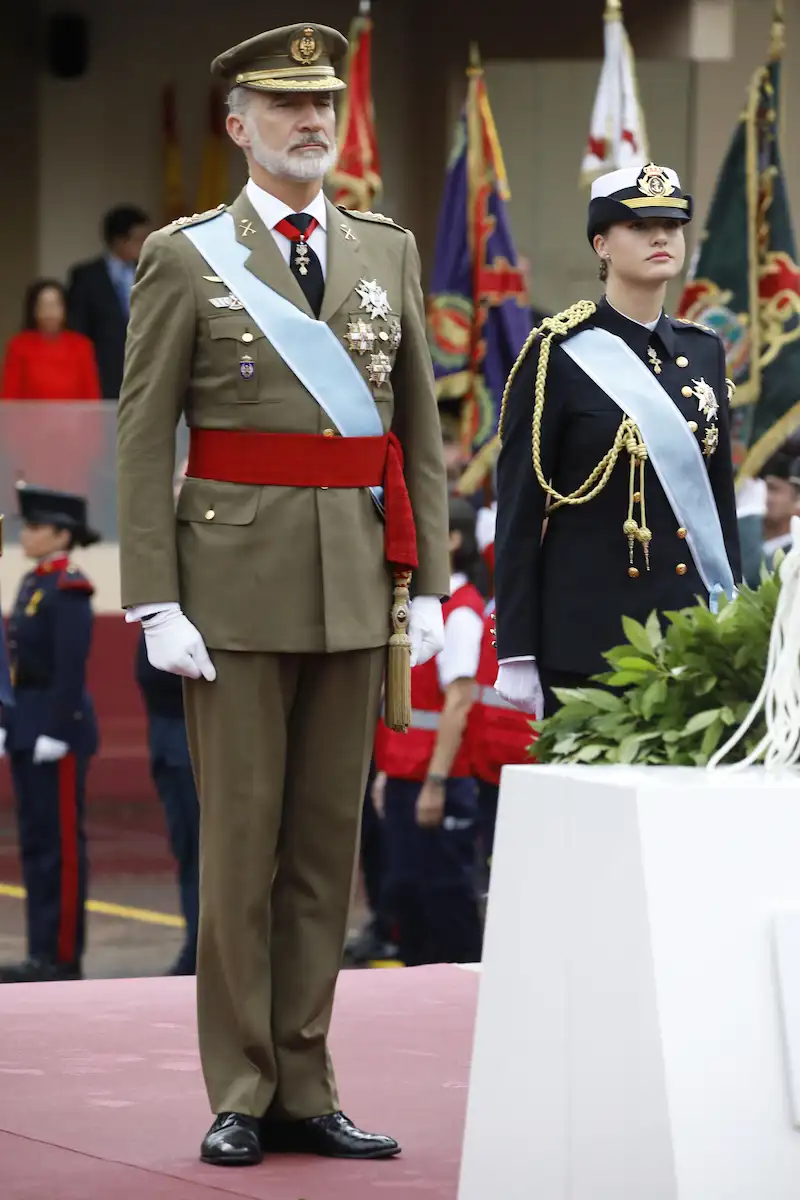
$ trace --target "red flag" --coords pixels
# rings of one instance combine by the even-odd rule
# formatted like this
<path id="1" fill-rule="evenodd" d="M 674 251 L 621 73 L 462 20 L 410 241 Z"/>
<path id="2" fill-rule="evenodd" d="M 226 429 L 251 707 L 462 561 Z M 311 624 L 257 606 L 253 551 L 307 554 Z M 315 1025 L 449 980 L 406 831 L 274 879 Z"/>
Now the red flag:
<path id="1" fill-rule="evenodd" d="M 348 89 L 344 94 L 344 103 L 340 124 L 338 165 L 331 173 L 330 178 L 336 189 L 334 203 L 360 211 L 370 210 L 382 187 L 371 82 L 372 58 L 372 23 L 369 0 L 361 0 L 359 15 L 352 22 L 349 37 Z"/>
<path id="2" fill-rule="evenodd" d="M 225 131 L 224 106 L 223 96 L 218 87 L 212 85 L 209 97 L 208 127 L 205 142 L 200 182 L 197 199 L 197 212 L 204 212 L 228 201 L 229 185 L 229 140 Z"/>
<path id="3" fill-rule="evenodd" d="M 183 185 L 181 152 L 178 135 L 175 90 L 172 84 L 164 86 L 162 97 L 163 177 L 163 200 L 164 218 L 167 223 L 186 213 Z"/>

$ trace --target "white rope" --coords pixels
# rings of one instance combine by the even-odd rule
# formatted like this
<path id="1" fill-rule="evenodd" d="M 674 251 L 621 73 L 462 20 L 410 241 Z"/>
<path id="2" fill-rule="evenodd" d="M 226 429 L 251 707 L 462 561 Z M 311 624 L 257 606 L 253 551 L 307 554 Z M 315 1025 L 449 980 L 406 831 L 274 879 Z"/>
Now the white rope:
<path id="1" fill-rule="evenodd" d="M 779 567 L 781 586 L 771 633 L 766 671 L 761 690 L 749 713 L 737 731 L 710 759 L 707 769 L 714 770 L 747 733 L 762 710 L 765 714 L 767 731 L 759 743 L 743 761 L 724 767 L 728 771 L 741 770 L 762 760 L 767 769 L 777 769 L 795 765 L 800 759 L 800 518 L 793 517 L 791 523 L 792 545 Z"/>

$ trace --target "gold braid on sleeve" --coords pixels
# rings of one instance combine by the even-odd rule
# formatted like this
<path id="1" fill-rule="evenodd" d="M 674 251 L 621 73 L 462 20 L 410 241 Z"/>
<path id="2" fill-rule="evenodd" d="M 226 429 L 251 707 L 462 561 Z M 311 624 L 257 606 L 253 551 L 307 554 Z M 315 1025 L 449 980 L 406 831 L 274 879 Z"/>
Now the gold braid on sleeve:
<path id="1" fill-rule="evenodd" d="M 511 387 L 518 371 L 537 338 L 541 337 L 535 382 L 532 427 L 532 463 L 538 484 L 549 498 L 548 516 L 564 506 L 585 504 L 595 498 L 606 486 L 623 450 L 628 453 L 630 460 L 630 473 L 628 514 L 622 528 L 629 545 L 629 575 L 634 579 L 640 574 L 633 564 L 634 544 L 638 541 L 643 549 L 646 570 L 650 569 L 649 554 L 652 533 L 646 524 L 644 488 L 644 473 L 647 451 L 638 427 L 630 418 L 625 417 L 619 425 L 611 448 L 577 489 L 566 495 L 559 493 L 544 476 L 541 461 L 541 429 L 546 397 L 547 372 L 552 345 L 556 338 L 563 338 L 592 316 L 596 310 L 595 303 L 580 301 L 561 313 L 545 319 L 528 337 L 510 373 L 503 392 L 497 437 L 502 441 L 504 420 Z M 640 505 L 640 522 L 633 516 L 636 504 Z"/>

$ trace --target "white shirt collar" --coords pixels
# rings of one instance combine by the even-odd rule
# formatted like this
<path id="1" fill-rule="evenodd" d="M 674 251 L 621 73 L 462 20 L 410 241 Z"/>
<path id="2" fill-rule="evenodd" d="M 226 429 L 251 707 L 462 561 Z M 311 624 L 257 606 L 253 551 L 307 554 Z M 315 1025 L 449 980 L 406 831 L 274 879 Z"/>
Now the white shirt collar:
<path id="1" fill-rule="evenodd" d="M 652 322 L 641 322 L 622 313 L 611 304 L 606 297 L 606 301 L 612 309 L 625 319 L 642 326 L 652 331 L 655 329 L 661 319 L 663 312 Z"/>
<path id="2" fill-rule="evenodd" d="M 247 196 L 261 219 L 269 230 L 273 230 L 277 223 L 295 211 L 282 201 L 259 186 L 250 178 L 247 183 L 246 190 Z M 316 218 L 320 227 L 325 231 L 327 222 L 327 210 L 324 193 L 321 189 L 317 195 L 302 211 Z"/>

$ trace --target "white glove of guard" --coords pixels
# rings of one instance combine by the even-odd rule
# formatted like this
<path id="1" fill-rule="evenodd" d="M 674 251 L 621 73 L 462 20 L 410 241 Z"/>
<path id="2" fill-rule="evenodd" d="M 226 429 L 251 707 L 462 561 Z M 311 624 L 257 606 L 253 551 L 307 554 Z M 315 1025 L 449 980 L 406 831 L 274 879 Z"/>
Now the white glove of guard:
<path id="1" fill-rule="evenodd" d="M 4 757 L 6 752 L 7 730 L 4 728 L 0 728 L 0 758 Z"/>
<path id="2" fill-rule="evenodd" d="M 156 669 L 194 679 L 204 678 L 209 681 L 215 680 L 216 672 L 200 633 L 178 607 L 156 613 L 143 622 L 148 660 Z"/>
<path id="3" fill-rule="evenodd" d="M 522 711 L 534 715 L 537 720 L 541 720 L 544 713 L 544 698 L 537 663 L 533 660 L 511 661 L 499 666 L 497 679 L 494 688 L 502 698 Z"/>
<path id="4" fill-rule="evenodd" d="M 444 624 L 441 600 L 436 596 L 422 595 L 410 600 L 409 611 L 409 634 L 411 641 L 411 667 L 421 665 L 441 652 L 444 647 Z"/>
<path id="5" fill-rule="evenodd" d="M 52 738 L 46 735 L 40 735 L 36 740 L 33 753 L 33 762 L 38 765 L 57 762 L 66 756 L 69 751 L 69 745 L 63 741 Z"/>

